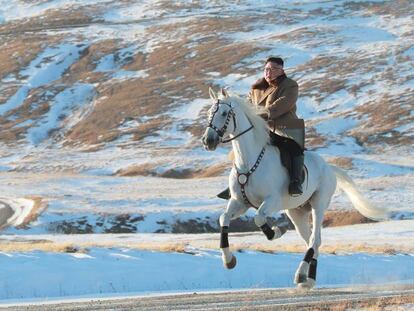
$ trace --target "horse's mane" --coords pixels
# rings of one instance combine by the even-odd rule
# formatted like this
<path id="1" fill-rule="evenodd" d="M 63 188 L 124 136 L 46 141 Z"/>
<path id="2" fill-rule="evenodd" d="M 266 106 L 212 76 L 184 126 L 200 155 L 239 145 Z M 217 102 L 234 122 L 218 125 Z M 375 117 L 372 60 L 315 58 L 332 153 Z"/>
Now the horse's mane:
<path id="1" fill-rule="evenodd" d="M 246 116 L 254 127 L 255 138 L 256 142 L 262 145 L 266 145 L 269 141 L 269 131 L 266 123 L 263 118 L 257 115 L 263 111 L 255 105 L 249 103 L 247 98 L 241 97 L 233 93 L 230 93 L 230 101 L 234 107 L 235 102 L 239 108 L 244 112 Z"/>

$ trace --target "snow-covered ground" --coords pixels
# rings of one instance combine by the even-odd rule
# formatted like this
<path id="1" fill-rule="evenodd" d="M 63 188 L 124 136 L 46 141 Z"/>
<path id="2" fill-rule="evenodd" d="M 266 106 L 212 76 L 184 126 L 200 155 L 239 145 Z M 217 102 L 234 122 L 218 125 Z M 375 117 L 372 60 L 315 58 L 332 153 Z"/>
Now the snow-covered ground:
<path id="1" fill-rule="evenodd" d="M 289 253 L 277 251 L 279 244 L 281 249 L 301 243 L 295 232 L 289 232 L 279 240 L 269 242 L 260 234 L 230 235 L 230 243 L 245 247 L 235 253 L 239 264 L 232 270 L 226 270 L 222 265 L 220 252 L 216 249 L 202 246 L 211 246 L 211 241 L 218 245 L 218 234 L 182 235 L 141 234 L 135 235 L 100 235 L 58 236 L 29 236 L 19 240 L 21 244 L 26 239 L 33 244 L 49 241 L 59 242 L 70 241 L 77 245 L 107 245 L 107 247 L 92 247 L 83 252 L 71 253 L 56 253 L 36 251 L 28 252 L 0 252 L 0 303 L 28 299 L 49 299 L 66 296 L 76 296 L 93 297 L 97 296 L 181 292 L 232 289 L 246 289 L 276 287 L 294 287 L 293 278 L 296 269 L 303 257 L 303 253 L 293 252 Z M 390 245 L 389 254 L 343 251 L 339 245 L 336 253 L 324 253 L 319 257 L 318 272 L 318 287 L 345 286 L 380 284 L 414 284 L 414 221 L 405 221 L 323 229 L 323 234 L 327 247 L 335 248 L 335 242 L 351 248 L 359 245 L 372 246 Z M 163 252 L 122 247 L 122 245 L 130 246 L 136 243 L 159 245 L 177 243 L 181 241 L 186 245 L 181 252 Z M 263 252 L 248 249 L 248 245 L 274 244 L 276 250 Z"/>
<path id="2" fill-rule="evenodd" d="M 235 270 L 227 271 L 222 267 L 220 252 L 212 250 L 195 250 L 194 254 L 178 253 L 163 253 L 115 248 L 113 249 L 91 249 L 88 254 L 69 254 L 40 252 L 9 254 L 0 253 L 0 262 L 2 266 L 1 279 L 0 304 L 18 300 L 22 302 L 26 299 L 50 299 L 68 296 L 80 296 L 99 297 L 113 295 L 162 293 L 181 292 L 196 292 L 209 290 L 271 288 L 278 287 L 293 287 L 293 276 L 304 254 L 288 253 L 273 254 L 250 251 L 236 254 L 240 264 Z M 366 284 L 383 284 L 404 283 L 412 284 L 414 280 L 414 261 L 412 255 L 377 255 L 359 253 L 342 255 L 321 255 L 319 262 L 318 281 L 320 287 L 347 286 Z M 7 268 L 7 273 L 2 271 Z"/>

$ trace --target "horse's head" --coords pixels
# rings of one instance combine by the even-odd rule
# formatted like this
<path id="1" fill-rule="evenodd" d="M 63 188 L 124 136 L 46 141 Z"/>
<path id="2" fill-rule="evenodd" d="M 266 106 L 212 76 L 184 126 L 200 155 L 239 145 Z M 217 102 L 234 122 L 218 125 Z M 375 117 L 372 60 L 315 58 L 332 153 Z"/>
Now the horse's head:
<path id="1" fill-rule="evenodd" d="M 208 150 L 215 150 L 217 146 L 222 140 L 225 134 L 229 135 L 235 131 L 236 124 L 235 123 L 235 113 L 230 100 L 229 101 L 230 97 L 226 90 L 222 89 L 220 94 L 215 94 L 211 87 L 209 90 L 210 96 L 213 101 L 213 105 L 209 110 L 209 123 L 207 128 L 202 138 L 203 146 Z"/>

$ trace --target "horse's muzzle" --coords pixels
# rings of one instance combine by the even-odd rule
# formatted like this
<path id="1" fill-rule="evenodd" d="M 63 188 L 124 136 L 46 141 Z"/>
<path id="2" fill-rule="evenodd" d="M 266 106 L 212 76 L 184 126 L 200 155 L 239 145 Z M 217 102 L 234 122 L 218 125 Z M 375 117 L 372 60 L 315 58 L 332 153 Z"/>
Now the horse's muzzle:
<path id="1" fill-rule="evenodd" d="M 204 146 L 205 149 L 210 151 L 214 151 L 217 147 L 220 141 L 218 134 L 212 129 L 211 128 L 207 128 L 202 138 L 202 142 Z"/>

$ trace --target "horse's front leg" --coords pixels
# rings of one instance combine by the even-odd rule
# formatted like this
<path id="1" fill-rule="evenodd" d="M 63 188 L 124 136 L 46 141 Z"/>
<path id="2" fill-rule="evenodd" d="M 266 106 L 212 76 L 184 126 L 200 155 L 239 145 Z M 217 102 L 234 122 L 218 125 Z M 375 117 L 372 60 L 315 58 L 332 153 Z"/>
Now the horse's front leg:
<path id="1" fill-rule="evenodd" d="M 279 238 L 286 232 L 286 228 L 281 228 L 274 226 L 271 228 L 267 222 L 267 217 L 270 217 L 274 211 L 279 211 L 280 209 L 278 201 L 269 199 L 265 199 L 261 205 L 258 209 L 256 214 L 254 218 L 255 224 L 260 228 L 267 238 L 269 240 L 273 240 Z"/>
<path id="2" fill-rule="evenodd" d="M 222 260 L 225 267 L 229 269 L 233 269 L 236 265 L 236 258 L 231 252 L 229 246 L 228 236 L 230 223 L 231 220 L 239 217 L 247 211 L 248 207 L 238 201 L 234 199 L 230 199 L 225 212 L 220 216 L 220 247 L 222 254 Z"/>

